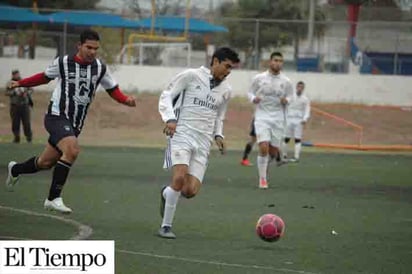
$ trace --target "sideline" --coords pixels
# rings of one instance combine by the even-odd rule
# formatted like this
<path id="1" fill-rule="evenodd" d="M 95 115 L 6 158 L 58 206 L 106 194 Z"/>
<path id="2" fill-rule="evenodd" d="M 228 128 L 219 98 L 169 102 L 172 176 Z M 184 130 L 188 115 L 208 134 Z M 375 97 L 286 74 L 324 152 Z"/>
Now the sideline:
<path id="1" fill-rule="evenodd" d="M 254 265 L 240 264 L 234 263 L 230 263 L 215 261 L 211 261 L 196 259 L 187 258 L 174 256 L 164 255 L 142 252 L 132 251 L 120 249 L 116 249 L 116 252 L 132 255 L 143 256 L 161 259 L 173 260 L 185 262 L 189 263 L 193 263 L 213 265 L 223 267 L 228 267 L 246 269 L 265 270 L 269 270 L 273 273 L 286 273 L 309 274 L 321 274 L 317 272 L 310 272 L 301 270 L 297 270 L 284 268 L 280 268 L 272 266 Z"/>
<path id="2" fill-rule="evenodd" d="M 20 213 L 33 216 L 48 218 L 60 221 L 70 225 L 76 227 L 78 230 L 77 234 L 73 235 L 70 239 L 71 240 L 84 240 L 88 238 L 92 235 L 93 231 L 91 227 L 74 220 L 65 218 L 59 216 L 48 214 L 40 213 L 28 210 L 14 208 L 0 205 L 0 210 L 6 210 Z M 6 237 L 4 236 L 0 236 L 1 237 Z"/>

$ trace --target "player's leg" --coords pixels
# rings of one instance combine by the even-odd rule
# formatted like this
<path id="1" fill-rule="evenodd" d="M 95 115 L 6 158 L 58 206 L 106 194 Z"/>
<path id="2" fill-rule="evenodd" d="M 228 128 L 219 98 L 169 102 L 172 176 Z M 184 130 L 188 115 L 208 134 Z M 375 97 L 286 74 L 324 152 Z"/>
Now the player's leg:
<path id="1" fill-rule="evenodd" d="M 262 141 L 258 143 L 259 149 L 259 151 L 257 159 L 258 170 L 259 178 L 259 188 L 266 188 L 268 187 L 267 178 L 267 170 L 269 162 L 269 142 L 267 141 Z"/>
<path id="2" fill-rule="evenodd" d="M 252 150 L 254 145 L 256 142 L 256 138 L 255 136 L 251 136 L 249 141 L 246 145 L 244 150 L 242 159 L 241 164 L 241 165 L 246 166 L 253 166 L 253 165 L 248 158 Z"/>
<path id="3" fill-rule="evenodd" d="M 52 181 L 50 186 L 48 198 L 44 201 L 44 208 L 58 211 L 62 213 L 72 213 L 71 209 L 64 205 L 61 195 L 63 189 L 68 177 L 71 167 L 77 158 L 78 154 L 80 153 L 80 149 L 77 138 L 79 131 L 73 128 L 69 120 L 64 117 L 51 115 L 45 115 L 45 129 L 50 133 L 49 144 L 58 152 L 60 152 L 60 156 L 54 166 L 52 177 Z"/>
<path id="4" fill-rule="evenodd" d="M 57 149 L 62 152 L 60 157 L 55 165 L 52 176 L 52 182 L 49 189 L 49 193 L 48 197 L 45 201 L 44 206 L 46 209 L 59 211 L 59 212 L 68 214 L 72 212 L 72 210 L 64 204 L 61 194 L 68 177 L 71 167 L 74 163 L 78 156 L 80 152 L 80 148 L 78 142 L 77 137 L 73 136 L 68 136 L 61 139 L 57 144 Z"/>
<path id="5" fill-rule="evenodd" d="M 183 135 L 183 131 L 176 133 L 173 137 L 168 139 L 168 144 L 165 155 L 165 167 L 172 169 L 172 180 L 169 186 L 165 187 L 161 190 L 161 203 L 160 208 L 162 219 L 161 227 L 158 232 L 159 237 L 174 239 L 176 236 L 171 230 L 176 209 L 177 204 L 183 187 L 185 183 L 186 176 L 189 172 L 189 166 L 192 155 L 193 147 L 192 149 L 193 143 L 190 136 Z"/>
<path id="6" fill-rule="evenodd" d="M 285 158 L 283 156 L 283 149 L 285 149 L 283 145 L 283 144 L 285 140 L 285 132 L 288 130 L 286 129 L 283 121 L 279 121 L 275 123 L 274 122 L 274 126 L 271 129 L 271 136 L 269 153 L 270 155 L 270 162 L 274 161 L 272 160 L 276 160 L 276 162 L 277 166 L 281 166 L 287 162 Z"/>
<path id="7" fill-rule="evenodd" d="M 269 164 L 275 160 L 279 166 L 280 165 L 281 165 L 282 160 L 281 151 L 278 146 L 274 146 L 271 144 L 269 144 Z"/>
<path id="8" fill-rule="evenodd" d="M 301 143 L 301 139 L 295 138 L 294 141 L 294 158 L 291 159 L 291 162 L 298 162 L 300 158 L 301 148 L 302 144 Z"/>
<path id="9" fill-rule="evenodd" d="M 26 162 L 18 163 L 11 161 L 8 166 L 9 168 L 9 175 L 6 181 L 6 186 L 11 187 L 17 182 L 19 175 L 24 174 L 28 174 L 35 173 L 42 169 L 46 169 L 50 168 L 55 165 L 57 161 L 61 156 L 61 152 L 56 148 L 55 144 L 56 140 L 60 140 L 68 131 L 64 128 L 65 124 L 60 122 L 61 118 L 58 116 L 53 117 L 46 115 L 44 119 L 45 128 L 49 132 L 50 136 L 47 144 L 44 150 L 38 157 L 34 156 L 25 161 Z M 74 134 L 70 125 L 69 129 L 71 129 L 71 134 Z M 60 132 L 65 132 L 62 134 L 58 132 Z"/>
<path id="10" fill-rule="evenodd" d="M 192 198 L 196 196 L 200 190 L 201 186 L 201 183 L 198 178 L 190 174 L 187 174 L 185 178 L 185 183 L 182 189 L 181 194 L 184 198 L 188 199 Z"/>
<path id="11" fill-rule="evenodd" d="M 302 139 L 303 129 L 303 125 L 299 123 L 296 127 L 294 137 L 295 142 L 294 153 L 294 159 L 297 161 L 299 161 L 301 152 L 302 145 L 301 141 Z"/>
<path id="12" fill-rule="evenodd" d="M 257 162 L 259 179 L 259 188 L 263 189 L 268 188 L 267 177 L 267 169 L 269 161 L 269 143 L 271 139 L 271 130 L 270 126 L 265 123 L 266 122 L 255 121 L 255 126 L 259 150 L 257 158 Z"/>
<path id="13" fill-rule="evenodd" d="M 286 161 L 288 157 L 288 145 L 290 141 L 290 139 L 287 135 L 287 137 L 285 137 L 282 143 L 282 156 Z"/>
<path id="14" fill-rule="evenodd" d="M 243 155 L 241 163 L 241 165 L 248 166 L 252 166 L 252 165 L 249 160 L 248 157 L 253 148 L 253 147 L 256 142 L 256 133 L 254 123 L 254 121 L 252 121 L 249 135 L 250 137 L 250 141 L 246 144 Z"/>
<path id="15" fill-rule="evenodd" d="M 175 192 L 168 191 L 168 188 L 165 188 L 164 207 L 164 213 L 162 225 L 159 231 L 159 236 L 166 238 L 176 238 L 175 234 L 171 230 L 172 224 L 177 202 L 180 196 L 187 198 L 192 198 L 199 192 L 201 185 L 208 163 L 208 158 L 210 146 L 210 142 L 205 142 L 208 144 L 203 148 L 198 148 L 193 152 L 183 150 L 179 152 L 180 162 L 188 162 L 188 165 L 184 164 L 180 164 L 173 166 L 173 177 L 171 187 Z M 179 159 L 175 159 L 178 157 L 173 157 L 175 162 L 179 162 Z"/>
<path id="16" fill-rule="evenodd" d="M 176 209 L 177 204 L 183 187 L 185 183 L 187 173 L 188 173 L 188 164 L 175 164 L 172 169 L 172 181 L 170 185 L 162 189 L 161 194 L 161 210 L 162 220 L 161 227 L 158 233 L 160 237 L 173 239 L 177 237 L 175 235 L 171 230 Z"/>
<path id="17" fill-rule="evenodd" d="M 284 160 L 285 159 L 287 159 L 288 149 L 288 145 L 291 139 L 294 134 L 295 125 L 294 124 L 292 121 L 288 121 L 288 123 L 286 127 L 286 130 L 285 137 L 282 143 L 282 148 L 281 148 Z"/>
<path id="18" fill-rule="evenodd" d="M 34 156 L 23 162 L 18 163 L 11 161 L 8 166 L 8 176 L 6 182 L 6 186 L 9 191 L 13 190 L 13 186 L 16 184 L 19 179 L 19 176 L 23 174 L 30 174 L 35 173 L 41 170 L 48 169 L 55 165 L 61 154 L 53 147 L 49 144 L 46 144 L 46 146 L 42 153 L 38 156 Z"/>
<path id="19" fill-rule="evenodd" d="M 191 159 L 189 165 L 188 173 L 185 178 L 184 185 L 181 192 L 182 196 L 186 198 L 192 198 L 197 195 L 201 187 L 204 176 L 208 165 L 209 147 L 206 147 L 201 149 L 197 149 L 195 153 L 193 154 Z"/>

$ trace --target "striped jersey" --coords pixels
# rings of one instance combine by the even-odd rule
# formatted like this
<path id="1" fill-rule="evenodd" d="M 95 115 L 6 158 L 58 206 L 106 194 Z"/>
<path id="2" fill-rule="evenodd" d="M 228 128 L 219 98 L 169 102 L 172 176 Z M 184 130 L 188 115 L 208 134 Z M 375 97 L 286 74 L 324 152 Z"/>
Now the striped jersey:
<path id="1" fill-rule="evenodd" d="M 50 79 L 58 78 L 58 82 L 53 92 L 47 113 L 52 115 L 65 116 L 71 123 L 75 129 L 82 130 L 89 106 L 93 99 L 99 83 L 105 90 L 112 90 L 118 86 L 115 80 L 114 80 L 105 64 L 96 58 L 92 63 L 82 64 L 75 61 L 75 56 L 65 56 L 56 58 L 47 68 L 45 72 L 45 76 Z"/>
<path id="2" fill-rule="evenodd" d="M 179 74 L 172 80 L 167 89 L 163 91 L 159 99 L 159 111 L 164 122 L 171 120 L 177 120 L 177 127 L 183 126 L 201 134 L 211 140 L 214 136 L 218 135 L 223 137 L 223 122 L 226 112 L 228 102 L 231 96 L 231 87 L 225 80 L 217 85 L 214 83 L 213 78 L 209 69 L 203 66 L 196 69 L 188 69 Z"/>

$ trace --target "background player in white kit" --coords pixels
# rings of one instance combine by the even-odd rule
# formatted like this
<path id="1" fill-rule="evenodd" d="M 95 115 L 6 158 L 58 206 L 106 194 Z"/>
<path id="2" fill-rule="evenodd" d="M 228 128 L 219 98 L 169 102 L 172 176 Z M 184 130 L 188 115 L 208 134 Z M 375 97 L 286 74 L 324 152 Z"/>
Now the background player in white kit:
<path id="1" fill-rule="evenodd" d="M 166 124 L 164 132 L 168 137 L 168 145 L 165 155 L 165 167 L 172 167 L 172 183 L 161 190 L 161 215 L 163 219 L 158 236 L 172 239 L 176 237 L 171 228 L 178 200 L 181 195 L 187 198 L 192 198 L 198 193 L 208 164 L 208 158 L 211 145 L 214 139 L 223 155 L 225 149 L 223 138 L 223 120 L 225 116 L 228 101 L 231 95 L 231 88 L 225 79 L 235 64 L 239 62 L 238 54 L 229 48 L 218 48 L 212 57 L 210 70 L 203 66 L 197 69 L 188 69 L 177 75 L 161 95 L 159 101 L 159 111 L 163 120 Z"/>
<path id="2" fill-rule="evenodd" d="M 294 98 L 293 87 L 290 80 L 281 71 L 283 63 L 283 55 L 279 52 L 275 52 L 270 55 L 269 69 L 266 71 L 255 76 L 248 94 L 250 101 L 256 104 L 255 117 L 255 127 L 259 149 L 259 153 L 257 158 L 257 162 L 259 178 L 259 188 L 268 188 L 267 175 L 269 160 L 280 156 L 280 148 L 284 138 L 286 124 L 287 106 Z"/>
<path id="3" fill-rule="evenodd" d="M 288 112 L 288 119 L 287 117 L 288 124 L 286 134 L 284 141 L 285 142 L 283 151 L 284 155 L 283 156 L 287 159 L 287 145 L 289 141 L 293 138 L 295 143 L 294 150 L 294 158 L 289 159 L 289 162 L 295 162 L 299 161 L 301 150 L 302 142 L 301 144 L 302 138 L 303 130 L 310 116 L 310 101 L 307 96 L 303 94 L 304 92 L 305 86 L 304 82 L 301 81 L 296 84 L 296 96 L 294 101 L 289 105 Z"/>

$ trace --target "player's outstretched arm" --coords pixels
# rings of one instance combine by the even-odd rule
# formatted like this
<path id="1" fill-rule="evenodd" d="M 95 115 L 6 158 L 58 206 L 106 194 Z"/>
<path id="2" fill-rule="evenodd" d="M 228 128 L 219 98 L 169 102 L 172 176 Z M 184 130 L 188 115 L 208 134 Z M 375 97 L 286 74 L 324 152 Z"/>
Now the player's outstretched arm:
<path id="1" fill-rule="evenodd" d="M 47 77 L 44 72 L 42 72 L 20 80 L 18 81 L 10 81 L 8 84 L 8 88 L 11 89 L 18 87 L 32 87 L 44 84 L 46 84 L 52 80 L 52 79 Z"/>
<path id="2" fill-rule="evenodd" d="M 128 96 L 122 92 L 118 86 L 117 85 L 114 89 L 106 90 L 113 99 L 118 102 L 122 104 L 126 105 L 130 107 L 135 107 L 136 105 L 136 98 L 133 96 Z"/>

